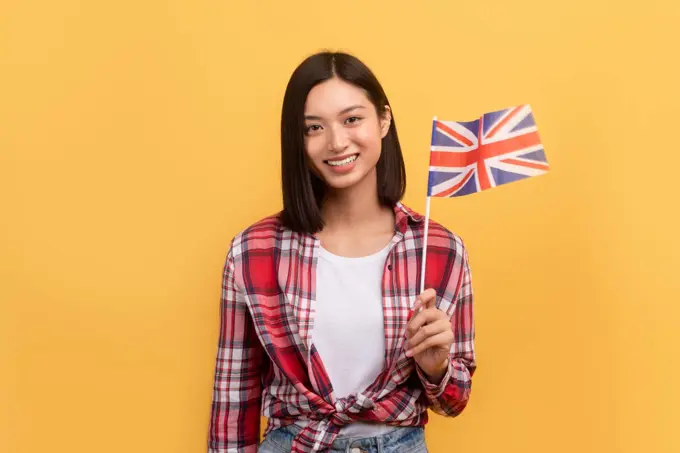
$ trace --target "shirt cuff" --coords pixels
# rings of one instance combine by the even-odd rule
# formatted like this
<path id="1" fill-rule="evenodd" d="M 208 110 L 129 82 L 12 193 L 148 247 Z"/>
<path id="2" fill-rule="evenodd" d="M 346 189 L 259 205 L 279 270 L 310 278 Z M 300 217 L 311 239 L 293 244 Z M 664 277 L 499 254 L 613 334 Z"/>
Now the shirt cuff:
<path id="1" fill-rule="evenodd" d="M 416 364 L 417 373 L 422 384 L 425 390 L 426 395 L 431 399 L 435 399 L 439 397 L 444 391 L 450 380 L 452 373 L 452 362 L 449 358 L 446 372 L 439 384 L 434 384 L 429 381 L 427 375 L 422 371 L 420 367 Z"/>

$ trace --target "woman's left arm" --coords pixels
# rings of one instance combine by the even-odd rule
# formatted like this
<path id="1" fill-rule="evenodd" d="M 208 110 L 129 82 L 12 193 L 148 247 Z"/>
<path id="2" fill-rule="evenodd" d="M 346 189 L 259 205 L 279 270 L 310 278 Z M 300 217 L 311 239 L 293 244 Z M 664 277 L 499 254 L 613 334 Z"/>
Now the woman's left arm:
<path id="1" fill-rule="evenodd" d="M 416 370 L 434 412 L 451 417 L 459 415 L 467 405 L 471 391 L 472 376 L 476 369 L 474 345 L 475 334 L 474 325 L 473 294 L 467 252 L 463 249 L 461 282 L 456 296 L 454 310 L 450 319 L 445 313 L 434 306 L 436 295 L 431 289 L 421 294 L 419 303 L 416 307 L 426 307 L 409 321 L 408 336 L 409 350 L 406 354 L 413 356 L 416 362 Z"/>

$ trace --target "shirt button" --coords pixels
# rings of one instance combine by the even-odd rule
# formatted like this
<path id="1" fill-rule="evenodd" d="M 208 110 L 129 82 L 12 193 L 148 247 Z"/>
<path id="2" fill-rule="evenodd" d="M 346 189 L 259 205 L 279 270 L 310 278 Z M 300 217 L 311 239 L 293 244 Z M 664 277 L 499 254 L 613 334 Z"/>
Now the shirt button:
<path id="1" fill-rule="evenodd" d="M 392 266 L 390 263 L 387 267 L 390 272 L 392 270 Z M 356 453 L 358 452 L 354 452 L 352 453 Z"/>

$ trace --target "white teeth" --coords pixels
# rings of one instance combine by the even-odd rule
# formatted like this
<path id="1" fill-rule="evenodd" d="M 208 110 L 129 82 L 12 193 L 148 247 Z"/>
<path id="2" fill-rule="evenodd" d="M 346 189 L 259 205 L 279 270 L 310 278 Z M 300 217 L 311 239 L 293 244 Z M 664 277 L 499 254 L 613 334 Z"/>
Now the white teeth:
<path id="1" fill-rule="evenodd" d="M 332 166 L 340 166 L 345 165 L 354 161 L 358 156 L 359 155 L 354 155 L 339 161 L 327 161 L 328 164 Z"/>

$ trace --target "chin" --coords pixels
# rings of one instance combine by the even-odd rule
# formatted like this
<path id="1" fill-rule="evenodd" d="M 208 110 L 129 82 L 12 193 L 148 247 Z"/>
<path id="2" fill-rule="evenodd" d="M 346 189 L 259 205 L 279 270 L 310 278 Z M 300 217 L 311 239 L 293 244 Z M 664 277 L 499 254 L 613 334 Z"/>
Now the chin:
<path id="1" fill-rule="evenodd" d="M 332 181 L 326 181 L 326 185 L 331 189 L 334 190 L 344 190 L 352 187 L 358 183 L 360 181 L 336 181 L 330 180 Z"/>
<path id="2" fill-rule="evenodd" d="M 363 181 L 370 176 L 371 171 L 364 172 L 356 170 L 349 174 L 340 176 L 336 175 L 326 175 L 324 179 L 325 182 L 328 187 L 333 190 L 343 190 L 348 189 L 359 184 Z"/>

